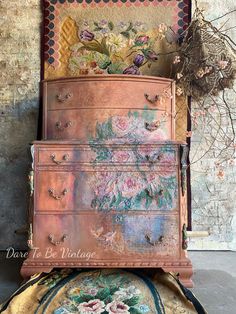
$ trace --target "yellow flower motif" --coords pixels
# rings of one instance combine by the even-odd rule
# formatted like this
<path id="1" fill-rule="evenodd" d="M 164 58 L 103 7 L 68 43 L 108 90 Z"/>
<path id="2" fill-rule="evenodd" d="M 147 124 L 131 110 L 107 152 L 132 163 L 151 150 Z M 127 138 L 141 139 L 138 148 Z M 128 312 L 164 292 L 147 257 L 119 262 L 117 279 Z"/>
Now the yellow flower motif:
<path id="1" fill-rule="evenodd" d="M 117 35 L 113 33 L 111 33 L 107 36 L 107 40 L 106 42 L 107 44 L 110 48 L 112 52 L 116 52 L 121 50 L 123 48 L 127 46 L 127 41 L 121 34 Z"/>
<path id="2" fill-rule="evenodd" d="M 76 295 L 80 294 L 81 290 L 79 287 L 76 287 L 69 290 L 69 295 Z"/>

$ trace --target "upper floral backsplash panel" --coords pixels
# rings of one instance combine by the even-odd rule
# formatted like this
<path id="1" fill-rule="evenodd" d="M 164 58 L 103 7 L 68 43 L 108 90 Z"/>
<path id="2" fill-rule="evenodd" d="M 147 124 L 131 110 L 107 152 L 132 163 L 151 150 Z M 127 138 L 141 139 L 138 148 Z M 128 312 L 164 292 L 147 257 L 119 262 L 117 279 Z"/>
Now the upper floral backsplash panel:
<path id="1" fill-rule="evenodd" d="M 44 79 L 93 74 L 137 74 L 159 76 L 168 76 L 170 73 L 172 60 L 170 55 L 163 56 L 162 54 L 171 50 L 173 43 L 187 26 L 188 22 L 189 0 L 155 0 L 151 1 L 129 0 L 114 0 L 110 1 L 92 0 L 44 0 L 44 7 L 45 26 L 44 37 Z"/>

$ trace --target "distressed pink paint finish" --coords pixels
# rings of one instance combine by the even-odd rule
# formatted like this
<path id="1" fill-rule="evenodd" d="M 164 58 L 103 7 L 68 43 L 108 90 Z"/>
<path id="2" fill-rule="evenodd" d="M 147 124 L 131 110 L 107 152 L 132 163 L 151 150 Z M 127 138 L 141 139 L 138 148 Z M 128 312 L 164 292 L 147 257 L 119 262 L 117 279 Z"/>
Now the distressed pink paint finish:
<path id="1" fill-rule="evenodd" d="M 84 143 L 98 135 L 97 132 L 98 123 L 101 127 L 105 124 L 111 123 L 115 138 L 123 136 L 125 132 L 128 133 L 127 125 L 130 129 L 130 134 L 136 134 L 137 139 L 148 141 L 158 141 L 170 139 L 174 139 L 175 134 L 174 129 L 174 119 L 175 115 L 174 100 L 174 94 L 175 85 L 173 80 L 160 78 L 137 76 L 105 75 L 100 77 L 94 76 L 82 76 L 75 79 L 71 78 L 60 80 L 43 81 L 44 97 L 44 115 L 43 138 L 49 140 L 58 139 L 63 140 L 67 139 L 79 140 Z"/>
<path id="2" fill-rule="evenodd" d="M 182 248 L 182 230 L 184 207 L 180 210 L 180 205 L 182 201 L 180 174 L 179 143 L 175 142 L 162 142 L 158 144 L 126 145 L 113 144 L 107 145 L 92 144 L 82 145 L 77 142 L 40 141 L 34 144 L 35 154 L 34 167 L 35 175 L 34 180 L 35 188 L 34 197 L 33 230 L 33 247 L 28 258 L 24 264 L 22 271 L 25 275 L 34 272 L 38 269 L 44 270 L 53 265 L 68 267 L 160 267 L 166 269 L 182 271 L 184 281 L 190 286 L 191 264 Z M 164 179 L 163 191 L 160 191 L 160 183 Z M 108 149 L 108 155 L 104 154 L 104 149 Z M 132 159 L 128 160 L 127 155 L 132 155 Z"/>
<path id="3" fill-rule="evenodd" d="M 175 114 L 174 101 L 174 82 L 168 79 L 139 76 L 108 75 L 100 77 L 90 76 L 48 81 L 43 82 L 44 96 L 44 115 L 43 136 L 45 140 L 34 143 L 34 207 L 30 215 L 32 228 L 29 241 L 31 249 L 29 257 L 24 263 L 22 270 L 23 277 L 41 271 L 49 271 L 54 267 L 161 267 L 166 271 L 180 272 L 180 278 L 184 284 L 191 286 L 192 265 L 186 255 L 185 244 L 184 226 L 187 222 L 185 187 L 185 161 L 181 152 L 184 143 L 174 141 L 174 118 Z"/>

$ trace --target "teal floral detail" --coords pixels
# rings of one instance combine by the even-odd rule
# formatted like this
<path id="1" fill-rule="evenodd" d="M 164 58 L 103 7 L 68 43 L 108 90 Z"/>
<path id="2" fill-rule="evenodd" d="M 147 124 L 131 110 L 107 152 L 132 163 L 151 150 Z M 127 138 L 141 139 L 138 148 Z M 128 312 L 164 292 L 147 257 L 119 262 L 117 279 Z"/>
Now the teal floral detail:
<path id="1" fill-rule="evenodd" d="M 145 123 L 155 121 L 157 114 L 157 110 L 149 110 L 145 107 L 141 112 L 135 111 L 129 111 L 127 116 L 113 116 L 107 120 L 103 122 L 99 123 L 97 121 L 95 132 L 95 136 L 90 138 L 91 144 L 96 142 L 111 143 L 112 140 L 119 140 L 119 139 L 128 143 L 142 143 L 145 138 L 145 142 L 153 141 L 152 142 L 158 141 L 165 140 L 166 136 L 165 132 L 162 127 L 158 127 L 155 131 L 151 132 L 145 128 Z M 165 123 L 165 118 L 164 116 L 159 120 L 160 126 Z"/>
<path id="2" fill-rule="evenodd" d="M 87 281 L 86 278 L 79 283 L 72 287 L 67 292 L 67 296 L 66 300 L 63 300 L 59 308 L 54 311 L 54 314 L 81 313 L 82 314 L 92 313 L 105 314 L 117 314 L 121 313 L 125 314 L 134 313 L 142 313 L 139 309 L 142 298 L 141 296 L 141 292 L 138 288 L 131 284 L 131 280 L 120 274 L 114 273 L 102 274 L 101 271 L 97 271 L 90 281 L 91 277 L 89 277 Z"/>
<path id="3" fill-rule="evenodd" d="M 174 201 L 177 195 L 177 178 L 169 172 L 161 174 L 161 169 L 159 173 L 145 172 L 134 172 L 130 173 L 116 172 L 100 172 L 95 174 L 91 179 L 89 183 L 94 193 L 94 197 L 91 203 L 91 207 L 99 211 L 108 211 L 114 209 L 117 211 L 122 210 L 128 210 L 133 209 L 137 210 L 145 208 L 148 209 L 152 206 L 161 210 L 171 210 L 174 205 Z"/>
<path id="4" fill-rule="evenodd" d="M 150 312 L 150 310 L 149 306 L 145 304 L 141 304 L 139 307 L 139 309 L 142 313 L 146 313 Z"/>

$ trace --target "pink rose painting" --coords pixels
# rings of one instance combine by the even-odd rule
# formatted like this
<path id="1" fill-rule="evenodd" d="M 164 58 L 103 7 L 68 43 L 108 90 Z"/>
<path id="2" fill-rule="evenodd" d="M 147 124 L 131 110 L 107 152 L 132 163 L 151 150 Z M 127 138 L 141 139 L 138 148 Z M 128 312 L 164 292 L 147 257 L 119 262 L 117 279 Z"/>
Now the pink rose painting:
<path id="1" fill-rule="evenodd" d="M 127 174 L 125 173 L 122 178 L 119 182 L 119 189 L 121 192 L 123 197 L 125 197 L 129 198 L 135 196 L 143 189 L 144 189 L 144 183 L 141 177 L 136 173 Z"/>
<path id="2" fill-rule="evenodd" d="M 100 313 L 104 312 L 104 306 L 105 306 L 104 302 L 98 299 L 94 299 L 87 302 L 82 302 L 84 303 L 79 304 L 78 309 L 80 314 L 102 314 Z"/>
<path id="3" fill-rule="evenodd" d="M 114 151 L 112 157 L 112 161 L 114 162 L 123 163 L 128 161 L 130 157 L 130 156 L 129 152 L 125 151 Z"/>
<path id="4" fill-rule="evenodd" d="M 128 314 L 130 313 L 129 310 L 130 307 L 121 301 L 114 301 L 106 305 L 106 311 L 110 314 Z"/>
<path id="5" fill-rule="evenodd" d="M 116 136 L 119 137 L 123 137 L 134 131 L 135 126 L 135 120 L 133 117 L 119 116 L 115 116 L 113 117 L 112 118 L 112 129 Z"/>

